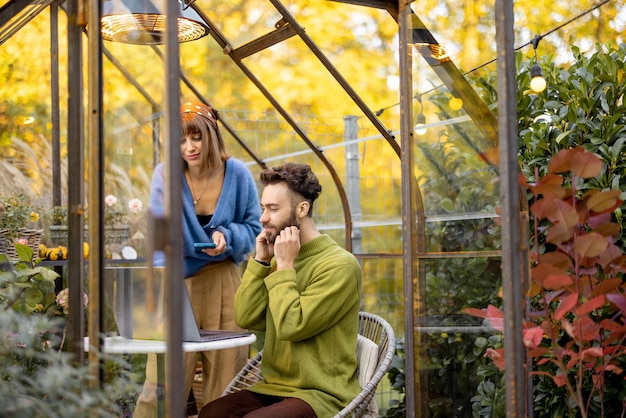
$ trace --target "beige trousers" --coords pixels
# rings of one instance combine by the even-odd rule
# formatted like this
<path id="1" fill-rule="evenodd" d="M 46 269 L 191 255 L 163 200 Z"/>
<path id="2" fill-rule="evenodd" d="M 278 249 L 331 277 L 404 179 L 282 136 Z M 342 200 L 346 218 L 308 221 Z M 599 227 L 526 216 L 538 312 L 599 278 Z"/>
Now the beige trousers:
<path id="1" fill-rule="evenodd" d="M 206 266 L 193 276 L 189 277 L 185 281 L 190 297 L 193 310 L 199 327 L 203 329 L 242 330 L 235 324 L 234 313 L 234 295 L 241 281 L 239 268 L 232 261 L 225 261 Z M 205 404 L 219 397 L 232 379 L 245 364 L 248 358 L 249 350 L 247 346 L 228 349 L 197 353 L 184 353 L 185 383 L 185 401 L 191 390 L 198 360 L 202 361 L 203 397 L 201 404 Z M 146 369 L 146 379 L 141 393 L 138 398 L 134 414 L 134 418 L 152 418 L 157 417 L 157 362 L 155 354 L 148 354 Z"/>

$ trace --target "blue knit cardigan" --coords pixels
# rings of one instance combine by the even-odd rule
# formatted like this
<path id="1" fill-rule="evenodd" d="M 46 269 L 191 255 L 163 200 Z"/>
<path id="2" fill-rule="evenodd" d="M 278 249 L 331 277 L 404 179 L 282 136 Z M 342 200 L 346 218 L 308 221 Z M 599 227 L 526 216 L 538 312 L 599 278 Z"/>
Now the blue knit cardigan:
<path id="1" fill-rule="evenodd" d="M 214 213 L 210 222 L 204 226 L 200 224 L 196 215 L 191 192 L 183 175 L 182 179 L 183 209 L 182 227 L 184 251 L 184 271 L 185 277 L 191 276 L 207 264 L 221 261 L 231 258 L 236 264 L 244 261 L 246 257 L 255 247 L 255 239 L 262 229 L 260 222 L 260 205 L 256 185 L 249 170 L 241 161 L 231 158 L 224 162 L 226 166 L 223 187 Z M 152 180 L 149 207 L 155 216 L 164 216 L 165 203 L 164 198 L 164 164 L 162 163 L 155 168 Z M 227 247 L 224 253 L 214 257 L 194 252 L 194 243 L 210 241 L 211 234 L 216 230 L 222 231 L 226 240 Z M 164 265 L 165 259 L 163 253 L 158 253 L 154 259 L 155 265 Z"/>

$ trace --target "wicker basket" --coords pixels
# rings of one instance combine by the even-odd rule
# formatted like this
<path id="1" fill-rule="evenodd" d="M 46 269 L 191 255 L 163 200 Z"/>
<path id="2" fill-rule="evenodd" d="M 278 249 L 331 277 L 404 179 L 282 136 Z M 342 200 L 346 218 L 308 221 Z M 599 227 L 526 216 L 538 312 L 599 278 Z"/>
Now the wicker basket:
<path id="1" fill-rule="evenodd" d="M 8 229 L 0 229 L 0 253 L 5 254 L 14 262 L 19 260 L 16 248 L 15 247 L 15 242 L 22 239 L 26 241 L 26 245 L 30 246 L 33 250 L 34 259 L 39 257 L 39 248 L 44 230 L 38 229 L 34 229 L 20 228 L 17 233 L 17 237 L 13 239 Z"/>

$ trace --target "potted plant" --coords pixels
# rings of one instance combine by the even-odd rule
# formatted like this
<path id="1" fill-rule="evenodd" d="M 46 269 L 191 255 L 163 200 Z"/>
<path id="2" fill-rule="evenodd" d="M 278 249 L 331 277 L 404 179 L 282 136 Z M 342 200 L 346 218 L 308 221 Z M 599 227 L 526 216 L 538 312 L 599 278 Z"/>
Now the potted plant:
<path id="1" fill-rule="evenodd" d="M 110 194 L 105 197 L 104 202 L 105 203 L 104 210 L 105 240 L 105 244 L 121 244 L 125 242 L 129 239 L 129 235 L 128 214 L 123 210 L 122 205 L 118 200 L 116 196 Z"/>
<path id="2" fill-rule="evenodd" d="M 50 221 L 49 236 L 52 246 L 67 246 L 67 240 L 68 210 L 66 206 L 54 206 L 49 213 Z"/>
<path id="3" fill-rule="evenodd" d="M 68 212 L 67 207 L 63 206 L 54 206 L 50 212 L 51 220 L 51 224 L 55 226 L 67 226 L 68 220 Z"/>
<path id="4" fill-rule="evenodd" d="M 143 205 L 142 201 L 137 198 L 133 198 L 127 201 L 125 205 L 120 202 L 115 196 L 110 194 L 105 197 L 104 215 L 105 235 L 105 243 L 112 252 L 114 258 L 118 256 L 122 246 L 133 246 L 141 251 L 145 248 L 145 239 L 141 229 Z"/>
<path id="5" fill-rule="evenodd" d="M 122 246 L 129 242 L 130 238 L 130 233 L 129 220 L 136 220 L 143 208 L 142 202 L 138 199 L 132 199 L 128 201 L 127 211 L 115 195 L 109 194 L 104 198 L 104 220 L 105 244 L 108 250 L 115 254 L 120 254 Z M 68 244 L 68 210 L 66 206 L 54 206 L 48 213 L 48 217 L 50 221 L 49 234 L 52 248 L 67 248 Z M 85 223 L 84 236 L 84 241 L 88 242 L 88 228 Z M 85 210 L 85 220 L 89 214 Z"/>
<path id="6" fill-rule="evenodd" d="M 0 209 L 0 253 L 5 254 L 15 261 L 18 257 L 15 247 L 16 243 L 24 244 L 30 246 L 33 250 L 37 258 L 43 230 L 34 227 L 39 219 L 39 215 L 23 194 L 13 194 L 2 197 Z"/>

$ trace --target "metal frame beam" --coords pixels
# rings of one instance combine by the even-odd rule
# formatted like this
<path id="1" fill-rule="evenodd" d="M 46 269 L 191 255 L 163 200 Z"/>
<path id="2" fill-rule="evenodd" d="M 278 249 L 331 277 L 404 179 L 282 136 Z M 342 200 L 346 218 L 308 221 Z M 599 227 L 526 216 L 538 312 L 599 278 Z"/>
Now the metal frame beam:
<path id="1" fill-rule="evenodd" d="M 3 5 L 0 9 L 0 45 L 1 45 L 24 26 L 34 18 L 47 7 L 52 4 L 56 4 L 57 0 L 9 0 L 9 2 Z"/>
<path id="2" fill-rule="evenodd" d="M 338 0 L 331 0 L 339 3 L 343 3 L 375 8 L 384 9 L 388 11 L 397 18 L 399 9 L 397 1 L 393 0 Z"/>
<path id="3" fill-rule="evenodd" d="M 245 58 L 270 47 L 296 35 L 296 33 L 292 26 L 286 25 L 283 19 L 276 24 L 276 30 L 260 37 L 239 47 L 232 51 L 232 55 L 234 59 L 241 60 Z"/>
<path id="4" fill-rule="evenodd" d="M 496 33 L 498 64 L 499 153 L 502 251 L 502 287 L 504 311 L 504 354 L 506 366 L 505 381 L 506 418 L 526 418 L 526 352 L 522 336 L 524 297 L 523 283 L 528 276 L 528 239 L 522 231 L 529 231 L 528 219 L 521 210 L 520 196 L 518 150 L 516 67 L 515 58 L 513 25 L 514 21 L 513 0 L 496 0 Z"/>
<path id="5" fill-rule="evenodd" d="M 339 194 L 343 209 L 346 228 L 345 239 L 345 247 L 349 252 L 352 248 L 352 218 L 347 196 L 345 189 L 338 174 L 333 166 L 323 153 L 299 126 L 287 111 L 244 63 L 233 54 L 234 49 L 230 43 L 219 29 L 202 10 L 194 4 L 191 5 L 210 28 L 210 34 L 222 49 L 266 98 L 297 134 L 302 140 L 325 166 L 329 172 Z M 278 2 L 271 0 L 274 5 Z M 295 21 L 289 19 L 290 24 Z M 296 32 L 300 33 L 297 29 Z"/>

